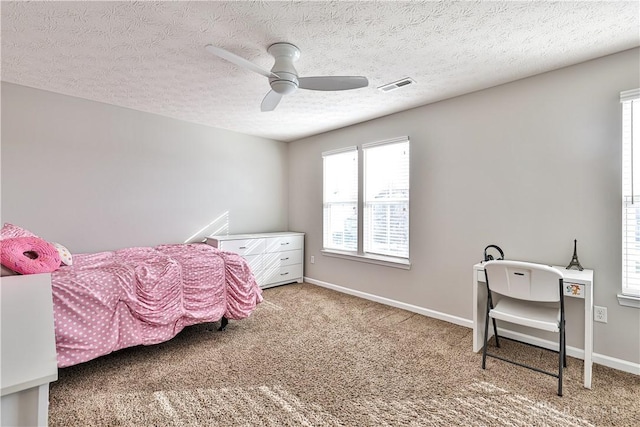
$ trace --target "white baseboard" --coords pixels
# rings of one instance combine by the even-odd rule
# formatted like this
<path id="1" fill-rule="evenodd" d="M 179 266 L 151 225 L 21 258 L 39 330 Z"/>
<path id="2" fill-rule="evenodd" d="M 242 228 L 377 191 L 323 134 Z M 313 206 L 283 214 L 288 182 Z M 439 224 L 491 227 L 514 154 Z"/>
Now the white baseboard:
<path id="1" fill-rule="evenodd" d="M 305 282 L 369 300 L 441 320 L 461 326 L 471 328 L 473 327 L 473 321 L 444 313 L 432 310 L 364 292 L 346 288 L 341 286 L 307 277 L 303 277 Z M 592 362 L 605 366 L 640 376 L 640 364 L 627 361 L 596 353 L 592 353 Z M 506 337 L 518 340 L 542 347 L 557 350 L 558 344 L 554 342 L 524 334 L 500 328 L 500 334 Z M 567 346 L 567 355 L 584 360 L 584 350 L 576 347 Z"/>
<path id="2" fill-rule="evenodd" d="M 473 322 L 470 320 L 432 310 L 371 294 L 355 290 L 332 284 L 307 277 L 303 279 L 308 283 L 338 291 L 339 292 L 355 296 L 380 303 L 386 305 L 391 306 L 430 317 L 456 324 L 462 326 L 472 328 Z"/>
<path id="3" fill-rule="evenodd" d="M 627 361 L 596 353 L 593 353 L 593 362 L 598 364 L 622 371 L 626 372 L 640 376 L 640 364 Z"/>

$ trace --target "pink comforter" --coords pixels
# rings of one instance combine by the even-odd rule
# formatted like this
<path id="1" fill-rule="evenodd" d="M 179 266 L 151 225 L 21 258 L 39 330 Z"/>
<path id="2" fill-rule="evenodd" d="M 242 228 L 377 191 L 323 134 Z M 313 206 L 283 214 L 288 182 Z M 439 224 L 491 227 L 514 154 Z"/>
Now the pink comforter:
<path id="1" fill-rule="evenodd" d="M 52 283 L 58 367 L 71 366 L 126 347 L 155 344 L 171 339 L 186 326 L 206 322 L 215 322 L 224 317 L 237 320 L 249 316 L 262 299 L 261 292 L 245 260 L 235 253 L 222 251 L 205 244 L 186 244 L 122 249 L 114 252 L 74 255 L 73 266 L 65 266 L 52 273 Z"/>

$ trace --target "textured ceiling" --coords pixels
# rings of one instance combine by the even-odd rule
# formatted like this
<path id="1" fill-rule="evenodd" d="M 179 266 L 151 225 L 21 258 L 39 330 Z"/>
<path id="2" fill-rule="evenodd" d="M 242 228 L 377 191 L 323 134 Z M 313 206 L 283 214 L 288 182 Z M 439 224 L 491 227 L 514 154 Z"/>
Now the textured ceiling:
<path id="1" fill-rule="evenodd" d="M 2 80 L 14 83 L 254 135 L 286 141 L 293 140 L 613 53 L 640 45 L 640 2 L 636 1 L 521 2 L 374 2 L 370 1 L 236 2 L 93 2 L 2 2 Z M 363 75 L 369 78 L 369 87 L 343 92 L 321 92 L 301 90 L 286 96 L 274 112 L 260 113 L 260 102 L 270 87 L 266 78 L 209 54 L 203 47 L 211 42 L 269 70 L 273 64 L 266 47 L 282 40 L 299 46 L 302 58 L 295 64 L 300 76 L 329 75 Z M 407 77 L 414 78 L 416 84 L 383 94 L 377 87 Z"/>

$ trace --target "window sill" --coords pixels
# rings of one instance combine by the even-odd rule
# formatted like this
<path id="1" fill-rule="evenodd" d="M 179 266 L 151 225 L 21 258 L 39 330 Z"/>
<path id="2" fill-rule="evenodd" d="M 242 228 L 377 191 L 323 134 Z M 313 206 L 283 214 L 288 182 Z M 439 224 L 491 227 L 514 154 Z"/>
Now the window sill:
<path id="1" fill-rule="evenodd" d="M 620 305 L 625 306 L 637 308 L 640 308 L 640 297 L 618 294 L 617 297 L 618 297 L 618 301 Z"/>
<path id="2" fill-rule="evenodd" d="M 321 253 L 326 256 L 346 259 L 356 261 L 397 268 L 408 270 L 411 268 L 411 264 L 409 260 L 401 260 L 396 258 L 373 255 L 360 255 L 347 252 L 343 252 L 323 249 Z"/>

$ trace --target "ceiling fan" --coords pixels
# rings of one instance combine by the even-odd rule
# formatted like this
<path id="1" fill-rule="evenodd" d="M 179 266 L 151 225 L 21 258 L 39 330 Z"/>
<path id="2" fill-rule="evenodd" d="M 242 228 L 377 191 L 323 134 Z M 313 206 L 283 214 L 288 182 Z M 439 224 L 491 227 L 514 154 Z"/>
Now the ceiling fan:
<path id="1" fill-rule="evenodd" d="M 349 90 L 368 86 L 368 81 L 366 77 L 358 76 L 329 76 L 299 77 L 293 63 L 300 58 L 300 50 L 294 45 L 283 41 L 269 46 L 268 51 L 275 59 L 275 65 L 268 71 L 253 63 L 239 56 L 219 47 L 209 44 L 205 46 L 207 51 L 238 66 L 246 68 L 268 78 L 271 89 L 261 103 L 261 111 L 273 111 L 279 103 L 283 96 L 295 92 L 297 88 L 310 90 L 329 91 Z"/>

